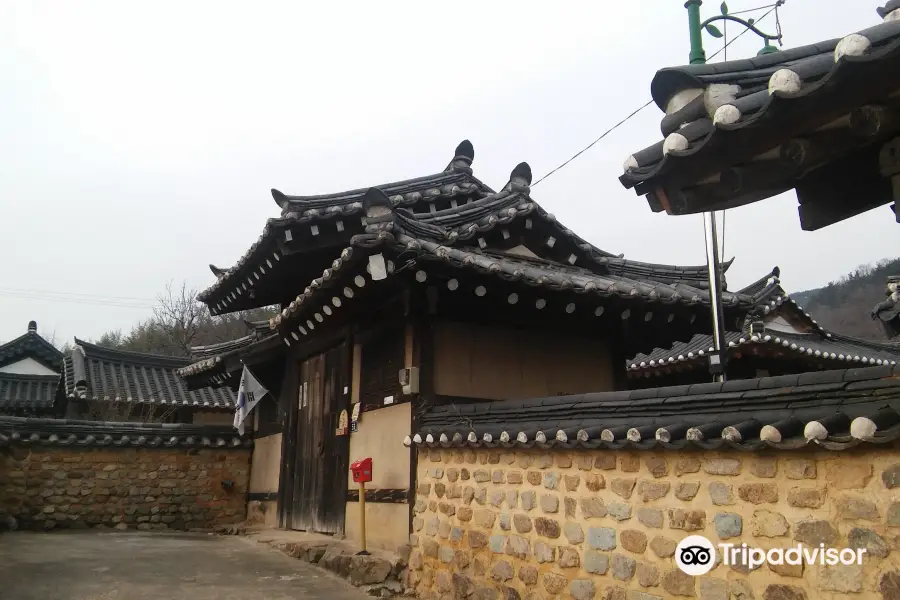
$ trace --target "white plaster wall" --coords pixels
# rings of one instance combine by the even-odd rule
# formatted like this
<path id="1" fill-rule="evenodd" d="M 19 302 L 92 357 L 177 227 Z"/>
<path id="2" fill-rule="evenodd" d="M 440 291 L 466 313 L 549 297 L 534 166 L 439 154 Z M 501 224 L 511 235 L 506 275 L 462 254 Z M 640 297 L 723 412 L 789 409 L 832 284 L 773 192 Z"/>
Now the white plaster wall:
<path id="1" fill-rule="evenodd" d="M 805 334 L 807 332 L 800 329 L 791 324 L 783 316 L 777 316 L 766 321 L 765 323 L 766 329 L 783 332 Z"/>
<path id="2" fill-rule="evenodd" d="M 0 367 L 0 372 L 7 373 L 35 375 L 58 375 L 59 373 L 43 365 L 39 362 L 27 356 L 26 358 L 14 363 Z"/>

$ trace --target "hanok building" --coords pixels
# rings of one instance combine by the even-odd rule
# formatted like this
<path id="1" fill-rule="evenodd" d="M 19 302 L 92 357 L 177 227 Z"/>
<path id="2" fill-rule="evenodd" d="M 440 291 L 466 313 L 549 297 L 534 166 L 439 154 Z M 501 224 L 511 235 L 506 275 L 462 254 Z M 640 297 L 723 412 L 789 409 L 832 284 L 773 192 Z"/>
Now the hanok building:
<path id="1" fill-rule="evenodd" d="M 58 402 L 65 406 L 65 418 L 104 421 L 162 422 L 196 424 L 232 424 L 235 404 L 235 393 L 228 387 L 203 387 L 189 391 L 175 371 L 189 364 L 190 359 L 140 353 L 107 348 L 76 339 L 74 348 L 63 359 L 62 375 L 54 379 L 54 389 L 58 385 Z"/>
<path id="2" fill-rule="evenodd" d="M 779 280 L 779 271 L 777 267 L 771 274 L 738 291 L 753 298 L 753 308 L 748 311 L 741 326 L 724 332 L 727 379 L 747 379 L 864 366 L 893 365 L 900 361 L 900 344 L 864 340 L 827 331 L 786 293 Z M 678 341 L 668 347 L 655 349 L 647 354 L 639 354 L 628 362 L 628 373 L 633 381 L 632 388 L 705 382 L 709 380 L 707 355 L 715 352 L 713 338 L 707 334 L 697 334 L 686 342 Z"/>
<path id="3" fill-rule="evenodd" d="M 900 25 L 900 2 L 892 0 L 877 11 L 885 23 L 845 37 L 741 60 L 661 69 L 652 80 L 651 93 L 656 105 L 666 113 L 660 125 L 664 139 L 627 158 L 621 184 L 646 197 L 652 210 L 678 216 L 731 208 L 762 200 L 796 188 L 801 226 L 805 230 L 815 230 L 892 202 L 893 216 L 900 223 L 900 105 Z"/>
<path id="4" fill-rule="evenodd" d="M 357 490 L 348 484 L 350 460 L 373 457 L 374 478 L 369 491 L 369 542 L 388 549 L 406 543 L 410 525 L 416 455 L 396 442 L 417 429 L 417 421 L 427 407 L 627 389 L 626 358 L 710 330 L 707 268 L 638 263 L 596 248 L 556 220 L 530 196 L 531 169 L 520 163 L 499 192 L 472 176 L 473 147 L 468 141 L 461 143 L 447 169 L 433 175 L 346 192 L 316 196 L 291 196 L 272 190 L 282 216 L 269 221 L 259 239 L 231 269 L 213 269 L 219 280 L 199 297 L 217 314 L 269 305 L 283 307 L 270 324 L 272 334 L 179 370 L 190 386 L 235 385 L 245 364 L 278 400 L 279 411 L 263 420 L 275 434 L 256 438 L 252 472 L 265 474 L 251 481 L 251 509 L 259 508 L 282 527 L 359 537 Z M 733 322 L 742 320 L 754 301 L 749 295 L 724 292 L 725 315 Z"/>
<path id="5" fill-rule="evenodd" d="M 56 393 L 63 356 L 61 352 L 37 333 L 37 322 L 29 321 L 26 333 L 0 346 L 0 414 L 16 416 L 34 416 L 45 417 L 58 416 L 63 408 L 56 400 Z"/>

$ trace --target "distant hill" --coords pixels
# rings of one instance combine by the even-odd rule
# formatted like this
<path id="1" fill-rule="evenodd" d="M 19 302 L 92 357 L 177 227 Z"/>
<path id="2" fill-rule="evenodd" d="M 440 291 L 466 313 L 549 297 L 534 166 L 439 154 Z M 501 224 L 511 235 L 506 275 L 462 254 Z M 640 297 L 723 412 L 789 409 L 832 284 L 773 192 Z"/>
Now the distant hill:
<path id="1" fill-rule="evenodd" d="M 870 312 L 875 305 L 884 299 L 885 280 L 888 275 L 900 275 L 900 258 L 882 260 L 874 265 L 862 265 L 852 272 L 820 288 L 791 293 L 791 298 L 799 304 L 809 313 L 826 329 L 834 332 L 870 340 L 885 341 L 884 330 L 870 318 Z"/>

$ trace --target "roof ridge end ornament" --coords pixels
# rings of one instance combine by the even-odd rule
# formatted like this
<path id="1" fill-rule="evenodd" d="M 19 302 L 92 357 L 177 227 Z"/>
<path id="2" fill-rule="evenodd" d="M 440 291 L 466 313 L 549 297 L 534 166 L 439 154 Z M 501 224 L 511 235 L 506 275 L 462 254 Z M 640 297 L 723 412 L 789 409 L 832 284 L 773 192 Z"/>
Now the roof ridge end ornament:
<path id="1" fill-rule="evenodd" d="M 884 6 L 876 9 L 879 16 L 886 22 L 891 22 L 900 20 L 900 0 L 888 0 Z"/>
<path id="2" fill-rule="evenodd" d="M 274 188 L 270 190 L 274 200 L 283 211 L 285 211 L 289 208 L 290 202 L 285 194 Z"/>
<path id="3" fill-rule="evenodd" d="M 509 181 L 502 189 L 503 192 L 529 194 L 533 176 L 531 168 L 527 162 L 521 162 L 511 172 Z"/>
<path id="4" fill-rule="evenodd" d="M 379 222 L 393 219 L 393 205 L 391 199 L 380 189 L 376 187 L 372 187 L 366 191 L 361 200 L 362 205 L 365 212 L 367 223 Z"/>
<path id="5" fill-rule="evenodd" d="M 228 271 L 227 269 L 222 269 L 212 264 L 209 264 L 209 267 L 212 273 L 218 278 L 220 278 L 226 275 Z"/>
<path id="6" fill-rule="evenodd" d="M 456 147 L 454 157 L 444 171 L 463 172 L 470 174 L 473 172 L 471 166 L 474 159 L 474 145 L 466 138 Z"/>

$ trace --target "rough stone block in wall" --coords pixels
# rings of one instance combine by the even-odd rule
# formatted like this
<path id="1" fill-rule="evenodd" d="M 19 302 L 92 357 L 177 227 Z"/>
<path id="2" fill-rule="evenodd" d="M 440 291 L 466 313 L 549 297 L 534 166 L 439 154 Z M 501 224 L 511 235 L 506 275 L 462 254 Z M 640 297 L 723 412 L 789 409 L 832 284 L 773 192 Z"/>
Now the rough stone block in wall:
<path id="1" fill-rule="evenodd" d="M 811 449 L 748 454 L 733 452 L 613 452 L 606 450 L 518 450 L 501 454 L 493 450 L 441 451 L 439 463 L 425 455 L 419 463 L 417 505 L 438 507 L 413 521 L 420 560 L 409 568 L 419 573 L 417 593 L 420 598 L 581 598 L 599 600 L 670 600 L 689 597 L 704 600 L 784 600 L 845 597 L 862 600 L 900 599 L 900 447 L 893 446 L 838 452 Z M 677 542 L 690 534 L 704 535 L 712 541 L 787 548 L 799 543 L 866 549 L 867 557 L 860 567 L 765 566 L 751 570 L 745 565 L 718 564 L 708 575 L 695 578 L 680 573 L 674 562 Z M 463 472 L 471 464 L 482 465 L 477 489 L 438 498 L 434 484 L 446 479 L 433 473 Z M 442 538 L 440 525 L 428 528 L 428 516 L 437 515 L 458 534 Z"/>
<path id="2" fill-rule="evenodd" d="M 222 525 L 240 522 L 245 519 L 250 463 L 250 450 L 245 448 L 217 450 L 180 448 L 64 447 L 35 445 L 0 454 L 0 523 L 10 516 L 16 520 L 19 528 L 43 530 L 62 528 L 113 527 L 120 529 L 209 529 Z"/>

